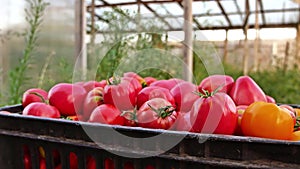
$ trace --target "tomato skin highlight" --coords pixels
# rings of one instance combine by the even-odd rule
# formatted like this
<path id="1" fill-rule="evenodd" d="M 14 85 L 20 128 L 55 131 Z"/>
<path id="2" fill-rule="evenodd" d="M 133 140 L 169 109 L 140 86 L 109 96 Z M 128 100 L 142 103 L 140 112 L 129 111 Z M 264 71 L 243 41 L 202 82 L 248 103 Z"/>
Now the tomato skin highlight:
<path id="1" fill-rule="evenodd" d="M 222 92 L 218 92 L 213 95 L 206 98 L 205 97 L 201 97 L 196 100 L 191 110 L 190 120 L 192 127 L 193 132 L 205 133 L 224 134 L 229 134 L 229 135 L 233 134 L 236 128 L 237 123 L 238 119 L 238 115 L 236 111 L 236 107 L 233 101 L 227 94 Z"/>
<path id="2" fill-rule="evenodd" d="M 244 113 L 242 117 L 241 124 L 242 131 L 245 136 L 250 136 L 266 138 L 275 139 L 286 140 L 290 139 L 294 129 L 294 120 L 291 115 L 289 111 L 285 109 L 280 107 L 273 103 L 262 102 L 258 101 L 260 102 L 255 102 L 248 106 Z"/>

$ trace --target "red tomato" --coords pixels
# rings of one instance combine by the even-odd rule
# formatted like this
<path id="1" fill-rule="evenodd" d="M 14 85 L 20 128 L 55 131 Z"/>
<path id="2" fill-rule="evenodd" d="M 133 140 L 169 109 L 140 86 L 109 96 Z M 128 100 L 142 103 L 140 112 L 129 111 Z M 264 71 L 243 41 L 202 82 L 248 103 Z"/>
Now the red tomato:
<path id="1" fill-rule="evenodd" d="M 46 162 L 45 158 L 40 158 L 39 163 L 39 164 L 40 167 L 38 168 L 42 169 L 46 169 Z"/>
<path id="2" fill-rule="evenodd" d="M 45 102 L 43 101 L 48 100 L 48 92 L 42 89 L 36 88 L 32 88 L 27 90 L 23 93 L 22 100 L 22 106 L 25 107 L 31 103 L 36 102 Z M 40 96 L 36 95 L 39 94 Z M 43 98 L 39 97 L 42 96 Z M 38 94 L 33 94 L 36 93 Z"/>
<path id="3" fill-rule="evenodd" d="M 123 77 L 135 78 L 141 85 L 144 85 L 145 83 L 145 81 L 141 76 L 134 72 L 125 72 L 123 75 Z"/>
<path id="4" fill-rule="evenodd" d="M 103 98 L 103 88 L 101 87 L 95 87 L 95 88 L 90 91 L 89 91 L 84 100 L 83 107 L 82 115 L 82 119 L 80 120 L 86 121 L 88 120 L 93 110 L 98 106 L 104 103 Z"/>
<path id="5" fill-rule="evenodd" d="M 86 91 L 82 86 L 73 84 L 65 83 L 59 83 L 54 86 L 50 89 L 48 97 L 49 97 L 49 101 L 52 106 L 54 106 L 60 111 L 61 115 L 66 116 L 71 116 L 76 115 L 76 113 L 80 114 L 84 100 L 86 95 Z"/>
<path id="6" fill-rule="evenodd" d="M 154 169 L 156 168 L 151 165 L 148 165 L 144 168 L 147 169 Z"/>
<path id="7" fill-rule="evenodd" d="M 135 91 L 135 98 L 139 92 L 140 92 L 142 88 L 142 84 L 135 78 L 129 77 L 122 77 L 122 81 L 125 81 L 123 80 L 130 82 L 132 85 Z"/>
<path id="8" fill-rule="evenodd" d="M 89 156 L 87 159 L 87 169 L 96 169 L 96 161 L 93 157 Z"/>
<path id="9" fill-rule="evenodd" d="M 70 169 L 78 169 L 78 159 L 77 155 L 73 152 L 70 152 L 69 157 Z"/>
<path id="10" fill-rule="evenodd" d="M 196 92 L 197 90 L 197 86 L 189 82 L 181 82 L 173 87 L 170 92 L 171 94 L 174 98 L 176 105 L 176 111 L 181 112 L 186 112 L 190 111 L 191 108 L 193 104 L 193 103 L 200 97 L 193 92 Z"/>
<path id="11" fill-rule="evenodd" d="M 236 107 L 232 99 L 225 93 L 222 92 L 218 92 L 211 96 L 201 97 L 196 100 L 191 110 L 191 116 L 190 118 L 194 133 L 195 132 L 207 133 L 224 134 L 233 134 L 235 130 L 237 123 L 238 114 L 236 112 Z"/>
<path id="12" fill-rule="evenodd" d="M 104 88 L 106 84 L 106 81 L 105 80 L 100 82 L 93 80 L 86 82 L 83 84 L 83 86 L 87 92 L 88 92 L 97 87 L 99 87 Z"/>
<path id="13" fill-rule="evenodd" d="M 289 105 L 285 104 L 282 104 L 278 106 L 281 108 L 287 110 L 290 114 L 294 121 L 294 125 L 295 125 L 297 120 L 296 117 L 296 113 L 294 108 Z"/>
<path id="14" fill-rule="evenodd" d="M 62 165 L 60 164 L 56 166 L 55 169 L 62 169 Z"/>
<path id="15" fill-rule="evenodd" d="M 124 117 L 121 116 L 121 112 L 115 106 L 108 104 L 103 104 L 95 108 L 91 114 L 90 119 L 89 117 L 89 122 L 96 122 L 105 124 L 109 124 L 124 125 L 125 120 Z"/>
<path id="16" fill-rule="evenodd" d="M 174 127 L 171 127 L 175 130 L 180 131 L 192 131 L 192 126 L 190 120 L 190 112 L 180 112 L 179 114 L 178 112 L 178 116 L 177 119 L 174 124 Z"/>
<path id="17" fill-rule="evenodd" d="M 158 80 L 150 84 L 150 86 L 157 86 L 165 88 L 169 90 L 170 90 L 176 85 L 179 83 L 184 82 L 184 80 L 176 78 L 170 78 L 172 79 L 164 80 Z"/>
<path id="18" fill-rule="evenodd" d="M 157 81 L 157 79 L 153 77 L 149 76 L 144 78 L 146 85 L 146 86 L 150 86 L 150 84 L 156 81 Z"/>
<path id="19" fill-rule="evenodd" d="M 44 117 L 53 118 L 60 118 L 60 113 L 56 107 L 49 105 L 45 103 L 38 102 L 34 102 L 25 107 L 23 111 L 22 112 L 23 115 L 28 115 Z"/>
<path id="20" fill-rule="evenodd" d="M 104 161 L 104 169 L 115 169 L 113 160 L 109 158 L 106 158 Z"/>
<path id="21" fill-rule="evenodd" d="M 134 169 L 134 167 L 133 163 L 129 162 L 126 162 L 124 165 L 124 169 Z"/>
<path id="22" fill-rule="evenodd" d="M 175 101 L 173 97 L 168 89 L 156 86 L 150 86 L 142 89 L 137 96 L 137 107 L 140 108 L 145 102 L 154 98 L 162 98 L 170 102 L 172 104 L 170 105 L 176 106 Z"/>
<path id="23" fill-rule="evenodd" d="M 272 97 L 268 95 L 266 95 L 266 98 L 267 102 L 272 103 L 276 103 L 276 100 Z"/>
<path id="24" fill-rule="evenodd" d="M 207 90 L 208 92 L 212 92 L 221 86 L 221 88 L 217 91 L 222 92 L 224 92 L 228 94 L 232 87 L 234 83 L 234 79 L 230 76 L 226 75 L 210 75 L 202 80 L 199 85 L 198 88 L 198 89 L 201 93 L 203 90 Z"/>
<path id="25" fill-rule="evenodd" d="M 238 123 L 236 129 L 234 133 L 236 135 L 243 135 L 241 127 L 241 120 L 244 113 L 244 112 L 248 106 L 244 105 L 238 105 L 240 106 L 236 106 L 236 110 L 238 115 Z"/>
<path id="26" fill-rule="evenodd" d="M 160 98 L 156 98 L 149 100 L 143 104 L 140 108 L 137 113 L 137 117 L 138 125 L 141 127 L 149 128 L 168 129 L 173 125 L 176 120 L 178 115 L 171 103 L 164 99 Z"/>
<path id="27" fill-rule="evenodd" d="M 27 169 L 32 169 L 31 159 L 30 156 L 29 152 L 24 152 L 24 157 L 23 158 L 24 164 L 24 168 Z"/>
<path id="28" fill-rule="evenodd" d="M 251 77 L 247 76 L 240 76 L 235 82 L 230 92 L 230 95 L 236 105 L 249 105 L 257 101 L 262 101 L 267 102 L 266 96 L 262 89 L 259 86 Z"/>
<path id="29" fill-rule="evenodd" d="M 123 111 L 121 114 L 121 116 L 123 116 L 125 120 L 124 125 L 126 126 L 130 126 L 134 127 L 137 126 L 137 116 L 136 118 L 137 111 L 138 110 L 135 109 L 131 110 Z"/>
<path id="30" fill-rule="evenodd" d="M 122 110 L 129 110 L 134 108 L 136 103 L 136 95 L 135 90 L 131 83 L 125 80 L 124 80 L 117 84 L 109 84 L 104 87 L 103 95 L 104 103 L 113 105 L 119 109 Z"/>

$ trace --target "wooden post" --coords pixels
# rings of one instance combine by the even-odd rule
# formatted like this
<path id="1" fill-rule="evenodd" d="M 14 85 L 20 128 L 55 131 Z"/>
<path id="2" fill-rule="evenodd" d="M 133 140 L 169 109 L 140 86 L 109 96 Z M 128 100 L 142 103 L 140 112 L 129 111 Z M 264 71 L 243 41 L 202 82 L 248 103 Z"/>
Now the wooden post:
<path id="1" fill-rule="evenodd" d="M 226 37 L 224 43 L 223 59 L 223 63 L 227 63 L 228 48 L 228 29 L 226 29 Z"/>
<path id="2" fill-rule="evenodd" d="M 259 5 L 258 0 L 256 0 L 255 7 L 256 5 L 255 10 L 255 27 L 256 35 L 254 45 L 254 65 L 253 70 L 255 73 L 258 69 L 259 49 L 259 22 L 258 11 L 258 7 Z"/>
<path id="3" fill-rule="evenodd" d="M 185 34 L 184 41 L 184 61 L 186 65 L 184 67 L 184 79 L 187 81 L 192 82 L 193 72 L 193 28 L 192 24 L 193 20 L 192 9 L 192 4 L 193 0 L 185 0 L 183 5 L 184 7 L 184 36 Z"/>
<path id="4" fill-rule="evenodd" d="M 249 26 L 248 23 L 244 29 L 245 38 L 244 41 L 244 49 L 243 64 L 243 74 L 246 75 L 248 74 L 248 66 L 249 54 L 248 39 L 248 28 Z"/>
<path id="5" fill-rule="evenodd" d="M 94 50 L 93 47 L 95 43 L 95 36 L 96 32 L 95 25 L 95 0 L 92 0 L 91 13 L 91 30 L 90 37 L 91 35 L 90 41 L 91 47 L 92 45 L 92 50 Z"/>
<path id="6" fill-rule="evenodd" d="M 300 24 L 298 24 L 297 28 L 296 43 L 296 47 L 295 58 L 295 62 L 298 68 L 300 69 Z"/>
<path id="7" fill-rule="evenodd" d="M 288 63 L 289 57 L 288 59 L 289 55 L 289 50 L 290 46 L 289 42 L 286 42 L 285 51 L 284 61 L 283 66 L 284 73 L 287 71 L 288 67 Z"/>
<path id="8" fill-rule="evenodd" d="M 85 1 L 83 0 L 76 0 L 75 7 L 75 58 L 76 58 L 82 73 L 81 79 L 84 80 L 86 79 L 87 69 L 87 59 L 86 48 L 84 39 L 85 35 L 85 26 L 86 28 L 85 15 L 86 10 Z"/>

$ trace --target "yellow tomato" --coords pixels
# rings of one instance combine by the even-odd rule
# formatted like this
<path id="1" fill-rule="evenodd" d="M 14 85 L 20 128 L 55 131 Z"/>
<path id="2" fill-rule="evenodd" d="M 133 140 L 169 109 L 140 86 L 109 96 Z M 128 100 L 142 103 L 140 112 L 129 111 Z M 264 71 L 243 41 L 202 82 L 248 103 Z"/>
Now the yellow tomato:
<path id="1" fill-rule="evenodd" d="M 300 131 L 296 131 L 292 133 L 291 140 L 294 141 L 300 141 Z"/>
<path id="2" fill-rule="evenodd" d="M 244 113 L 242 117 L 241 124 L 242 131 L 245 136 L 250 136 L 266 138 L 275 139 L 287 140 L 291 138 L 294 128 L 294 120 L 291 115 L 289 111 L 280 107 L 273 103 L 261 102 L 255 102 L 248 106 Z"/>

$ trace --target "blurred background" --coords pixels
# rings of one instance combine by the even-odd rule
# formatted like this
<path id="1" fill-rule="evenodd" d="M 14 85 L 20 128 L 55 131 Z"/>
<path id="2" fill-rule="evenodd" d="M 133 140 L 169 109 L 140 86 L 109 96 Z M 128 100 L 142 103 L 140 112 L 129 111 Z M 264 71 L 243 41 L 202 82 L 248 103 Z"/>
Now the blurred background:
<path id="1" fill-rule="evenodd" d="M 55 84 L 61 82 L 71 82 L 85 80 L 101 80 L 111 76 L 115 73 L 121 73 L 127 71 L 135 71 L 142 76 L 152 76 L 160 79 L 174 77 L 182 77 L 184 54 L 184 1 L 177 0 L 39 0 L 0 0 L 0 106 L 20 103 L 22 92 L 29 88 L 38 87 L 48 90 Z M 249 75 L 261 86 L 265 93 L 273 97 L 280 103 L 300 104 L 300 13 L 300 5 L 298 0 L 193 0 L 191 9 L 192 15 L 193 59 L 193 67 L 194 83 L 199 84 L 202 79 L 210 74 L 217 73 L 226 74 L 236 78 L 242 75 Z M 38 6 L 45 6 L 39 15 L 40 23 L 35 27 L 30 22 L 30 18 L 34 20 L 35 12 Z M 222 67 L 208 71 L 207 60 L 211 62 L 222 62 Z M 34 31 L 34 38 L 33 48 L 28 47 L 30 36 Z M 148 65 L 157 65 L 152 68 Z M 166 59 L 161 59 L 162 55 Z"/>

